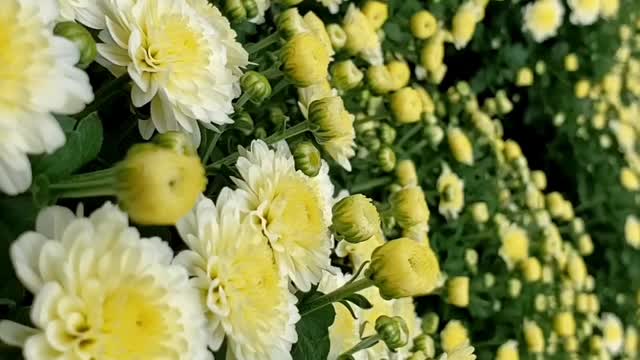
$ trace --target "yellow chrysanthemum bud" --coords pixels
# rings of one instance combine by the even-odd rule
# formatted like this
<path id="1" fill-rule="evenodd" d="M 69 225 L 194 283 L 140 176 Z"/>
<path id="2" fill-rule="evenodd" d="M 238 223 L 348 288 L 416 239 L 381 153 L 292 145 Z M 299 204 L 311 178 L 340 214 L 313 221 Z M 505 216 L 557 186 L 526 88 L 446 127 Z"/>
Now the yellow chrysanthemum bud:
<path id="1" fill-rule="evenodd" d="M 339 50 L 343 48 L 346 44 L 347 40 L 347 35 L 340 25 L 336 24 L 329 24 L 326 28 L 327 33 L 329 37 L 331 44 L 334 50 Z"/>
<path id="2" fill-rule="evenodd" d="M 503 258 L 509 268 L 511 268 L 518 263 L 527 259 L 528 257 L 528 252 L 529 240 L 525 230 L 516 225 L 511 225 L 500 231 L 500 235 L 502 244 L 499 251 L 500 256 Z"/>
<path id="3" fill-rule="evenodd" d="M 589 343 L 589 347 L 593 353 L 594 353 L 598 354 L 602 352 L 604 348 L 604 344 L 601 336 L 597 335 L 593 335 L 590 339 Z"/>
<path id="4" fill-rule="evenodd" d="M 97 49 L 96 44 L 91 34 L 84 26 L 74 22 L 59 22 L 54 29 L 54 34 L 58 36 L 63 37 L 71 41 L 78 48 L 80 55 L 77 65 L 80 69 L 85 69 L 96 59 L 97 53 Z"/>
<path id="5" fill-rule="evenodd" d="M 448 68 L 445 64 L 441 64 L 440 66 L 430 73 L 429 81 L 434 84 L 440 84 L 444 78 L 446 74 Z"/>
<path id="6" fill-rule="evenodd" d="M 472 249 L 473 248 L 469 248 L 465 250 L 465 262 L 470 269 L 475 269 L 477 265 L 479 256 L 476 250 Z"/>
<path id="7" fill-rule="evenodd" d="M 509 139 L 504 142 L 504 150 L 503 150 L 505 157 L 507 161 L 515 161 L 519 159 L 523 156 L 521 149 L 518 143 L 514 141 Z"/>
<path id="8" fill-rule="evenodd" d="M 388 5 L 384 2 L 374 0 L 370 0 L 365 3 L 362 9 L 363 14 L 366 16 L 372 26 L 376 29 L 382 28 L 388 17 Z"/>
<path id="9" fill-rule="evenodd" d="M 625 167 L 621 170 L 620 177 L 620 182 L 624 188 L 630 191 L 636 191 L 640 189 L 640 180 L 636 174 L 630 168 Z"/>
<path id="10" fill-rule="evenodd" d="M 626 218 L 624 227 L 625 239 L 628 245 L 629 245 L 635 249 L 640 249 L 640 222 L 635 215 L 630 215 Z"/>
<path id="11" fill-rule="evenodd" d="M 585 98 L 588 96 L 591 88 L 589 81 L 585 79 L 582 79 L 577 82 L 575 86 L 575 96 L 580 99 Z"/>
<path id="12" fill-rule="evenodd" d="M 575 334 L 575 330 L 576 326 L 574 318 L 572 313 L 568 311 L 563 311 L 558 313 L 554 316 L 553 325 L 554 331 L 559 335 L 557 336 L 566 337 L 571 336 Z"/>
<path id="13" fill-rule="evenodd" d="M 404 124 L 417 122 L 421 119 L 422 109 L 422 101 L 418 92 L 414 89 L 410 87 L 406 87 L 394 92 L 391 96 L 390 103 L 391 107 L 391 111 L 394 117 L 399 123 Z"/>
<path id="14" fill-rule="evenodd" d="M 342 90 L 349 90 L 354 88 L 358 86 L 362 81 L 364 77 L 363 72 L 359 70 L 352 60 L 345 60 L 332 65 L 331 70 L 332 78 L 334 85 L 338 88 Z"/>
<path id="15" fill-rule="evenodd" d="M 597 314 L 600 310 L 600 303 L 598 297 L 594 294 L 589 294 L 588 297 L 588 312 L 592 314 Z"/>
<path id="16" fill-rule="evenodd" d="M 354 116 L 345 109 L 342 98 L 338 96 L 330 96 L 312 102 L 310 106 L 308 115 L 314 137 L 327 153 L 345 169 L 350 170 L 348 159 L 355 155 L 354 145 L 355 131 L 353 126 Z"/>
<path id="17" fill-rule="evenodd" d="M 435 254 L 428 246 L 408 238 L 400 238 L 388 242 L 374 250 L 371 256 L 371 264 L 365 273 L 366 277 L 373 281 L 378 288 L 381 296 L 385 299 L 390 299 L 411 296 L 426 295 L 435 289 L 440 279 L 440 267 Z"/>
<path id="18" fill-rule="evenodd" d="M 292 7 L 284 11 L 278 16 L 277 21 L 277 27 L 280 35 L 286 40 L 292 39 L 295 35 L 302 33 L 307 32 L 306 26 L 303 18 L 296 7 Z"/>
<path id="19" fill-rule="evenodd" d="M 522 269 L 525 280 L 529 282 L 534 282 L 540 280 L 542 274 L 542 270 L 541 265 L 538 259 L 534 257 L 530 257 L 522 263 Z"/>
<path id="20" fill-rule="evenodd" d="M 426 359 L 433 358 L 435 355 L 435 343 L 432 337 L 428 335 L 424 334 L 420 334 L 413 340 L 414 346 L 412 351 L 417 352 L 423 353 Z"/>
<path id="21" fill-rule="evenodd" d="M 567 55 L 566 55 L 564 59 L 564 66 L 566 71 L 570 72 L 574 72 L 578 70 L 579 66 L 579 60 L 576 54 L 575 53 L 571 53 Z"/>
<path id="22" fill-rule="evenodd" d="M 447 286 L 448 292 L 448 303 L 458 307 L 467 307 L 469 304 L 469 278 L 465 276 L 458 276 L 452 278 L 448 280 Z"/>
<path id="23" fill-rule="evenodd" d="M 314 12 L 310 11 L 305 14 L 303 18 L 306 28 L 310 30 L 320 41 L 325 47 L 331 58 L 334 54 L 334 52 L 330 37 L 324 23 Z"/>
<path id="24" fill-rule="evenodd" d="M 392 212 L 399 225 L 403 228 L 409 228 L 416 225 L 425 224 L 428 222 L 430 215 L 429 209 L 426 202 L 422 188 L 419 186 L 407 186 L 396 192 L 391 195 L 390 201 Z"/>
<path id="25" fill-rule="evenodd" d="M 489 212 L 487 204 L 484 202 L 478 202 L 471 205 L 471 210 L 473 221 L 477 224 L 481 224 L 486 223 L 489 219 Z"/>
<path id="26" fill-rule="evenodd" d="M 539 170 L 536 170 L 531 172 L 531 180 L 538 190 L 542 191 L 546 189 L 547 185 L 547 180 L 546 176 L 544 172 Z"/>
<path id="27" fill-rule="evenodd" d="M 454 158 L 459 162 L 468 165 L 472 165 L 474 162 L 473 151 L 473 147 L 468 137 L 461 129 L 457 127 L 447 129 L 447 138 L 449 146 Z"/>
<path id="28" fill-rule="evenodd" d="M 542 330 L 537 323 L 533 321 L 525 320 L 524 323 L 523 330 L 526 343 L 527 343 L 528 351 L 532 353 L 543 353 L 545 346 L 545 338 Z"/>
<path id="29" fill-rule="evenodd" d="M 247 93 L 250 97 L 250 101 L 256 104 L 260 104 L 271 95 L 271 86 L 267 78 L 263 75 L 257 72 L 253 71 L 247 71 L 242 77 L 240 82 L 243 92 Z"/>
<path id="30" fill-rule="evenodd" d="M 197 156 L 184 154 L 155 144 L 148 143 L 135 145 L 128 151 L 126 158 L 117 165 L 117 196 L 121 205 L 128 213 L 132 220 L 140 224 L 149 225 L 173 225 L 189 211 L 193 208 L 199 195 L 205 190 L 206 182 L 204 167 Z M 174 136 L 184 136 L 174 132 Z M 163 204 L 172 206 L 159 206 Z"/>
<path id="31" fill-rule="evenodd" d="M 567 266 L 567 271 L 572 282 L 579 288 L 583 286 L 587 275 L 588 275 L 586 266 L 581 256 L 576 253 L 570 254 L 569 260 Z"/>
<path id="32" fill-rule="evenodd" d="M 410 20 L 410 28 L 413 36 L 419 39 L 428 39 L 436 33 L 438 26 L 436 18 L 428 11 L 422 10 L 414 14 Z"/>
<path id="33" fill-rule="evenodd" d="M 399 316 L 390 317 L 383 315 L 376 319 L 375 330 L 378 335 L 391 351 L 404 346 L 408 343 L 409 331 L 405 321 Z"/>
<path id="34" fill-rule="evenodd" d="M 590 255 L 592 254 L 594 250 L 594 246 L 590 235 L 588 234 L 583 234 L 579 236 L 578 241 L 578 249 L 581 255 L 586 256 Z"/>
<path id="35" fill-rule="evenodd" d="M 497 110 L 502 114 L 506 114 L 510 113 L 513 109 L 513 105 L 507 94 L 504 90 L 499 90 L 496 94 Z"/>
<path id="36" fill-rule="evenodd" d="M 393 89 L 394 83 L 393 78 L 390 72 L 386 66 L 380 65 L 370 66 L 367 70 L 367 80 L 370 87 L 373 92 L 379 94 L 383 94 L 387 93 Z"/>
<path id="37" fill-rule="evenodd" d="M 418 93 L 420 96 L 422 103 L 422 109 L 424 113 L 429 114 L 433 114 L 435 111 L 435 105 L 432 98 L 431 97 L 427 91 L 422 87 L 418 86 L 419 87 L 415 87 L 415 89 Z"/>
<path id="38" fill-rule="evenodd" d="M 368 240 L 380 231 L 380 218 L 377 209 L 368 198 L 360 194 L 355 194 L 341 200 L 333 206 L 332 228 L 340 238 L 351 243 L 357 243 Z"/>
<path id="39" fill-rule="evenodd" d="M 368 18 L 352 3 L 348 8 L 343 20 L 343 29 L 347 35 L 347 41 L 344 48 L 352 54 L 359 54 L 368 59 L 369 63 L 381 64 L 380 41 L 376 32 L 376 29 Z"/>
<path id="40" fill-rule="evenodd" d="M 500 346 L 497 350 L 495 360 L 519 360 L 518 347 L 518 343 L 513 340 L 509 340 Z"/>
<path id="41" fill-rule="evenodd" d="M 460 321 L 456 320 L 450 320 L 440 334 L 441 347 L 445 352 L 450 353 L 462 346 L 468 343 L 469 339 L 468 336 L 468 332 L 466 328 Z"/>
<path id="42" fill-rule="evenodd" d="M 425 334 L 431 334 L 429 335 L 435 334 L 439 326 L 439 319 L 440 321 L 438 314 L 434 312 L 429 312 L 422 316 L 422 322 L 421 326 L 422 330 Z"/>
<path id="43" fill-rule="evenodd" d="M 397 90 L 407 86 L 411 77 L 411 72 L 406 62 L 398 60 L 394 60 L 387 64 L 386 66 L 390 73 L 394 84 L 393 86 L 393 90 Z"/>
<path id="44" fill-rule="evenodd" d="M 534 80 L 534 78 L 533 73 L 529 67 L 524 67 L 520 69 L 519 70 L 516 77 L 516 85 L 522 87 L 527 87 L 532 85 Z"/>
<path id="45" fill-rule="evenodd" d="M 395 171 L 397 179 L 399 184 L 403 186 L 412 185 L 417 185 L 418 179 L 414 162 L 408 159 L 407 160 L 403 160 L 398 163 Z"/>
<path id="46" fill-rule="evenodd" d="M 460 6 L 453 18 L 452 23 L 452 33 L 454 44 L 457 49 L 464 48 L 469 42 L 475 33 L 476 23 L 480 20 L 481 10 L 473 1 L 468 1 Z"/>
<path id="47" fill-rule="evenodd" d="M 589 299 L 588 295 L 584 293 L 581 293 L 576 296 L 575 300 L 575 304 L 576 310 L 577 311 L 584 314 L 588 313 L 589 309 Z"/>
<path id="48" fill-rule="evenodd" d="M 563 343 L 565 351 L 569 353 L 575 353 L 578 349 L 578 341 L 576 337 L 574 336 L 569 336 L 564 339 L 564 343 Z"/>
<path id="49" fill-rule="evenodd" d="M 436 72 L 443 66 L 444 54 L 445 51 L 444 46 L 444 42 L 441 35 L 436 34 L 429 39 L 425 44 L 421 51 L 421 65 L 428 71 L 432 73 Z"/>
<path id="50" fill-rule="evenodd" d="M 315 177 L 319 173 L 322 163 L 321 155 L 318 149 L 309 141 L 305 141 L 297 144 L 295 147 L 293 153 L 296 169 L 302 171 L 306 175 L 310 177 Z"/>
<path id="51" fill-rule="evenodd" d="M 302 33 L 296 35 L 287 42 L 283 48 L 283 70 L 294 84 L 299 87 L 306 87 L 326 80 L 328 73 L 328 67 L 330 60 L 329 54 L 326 48 L 317 37 L 309 33 Z"/>
<path id="52" fill-rule="evenodd" d="M 625 332 L 624 347 L 624 353 L 631 358 L 633 358 L 637 356 L 640 348 L 639 343 L 638 332 L 635 327 L 629 326 Z"/>
<path id="53" fill-rule="evenodd" d="M 514 279 L 509 279 L 508 286 L 508 292 L 510 297 L 515 299 L 519 297 L 522 289 L 522 284 L 520 280 L 518 279 L 512 278 Z"/>
<path id="54" fill-rule="evenodd" d="M 396 157 L 395 153 L 391 147 L 385 146 L 378 151 L 377 158 L 378 164 L 383 172 L 389 172 L 393 171 L 396 165 Z"/>

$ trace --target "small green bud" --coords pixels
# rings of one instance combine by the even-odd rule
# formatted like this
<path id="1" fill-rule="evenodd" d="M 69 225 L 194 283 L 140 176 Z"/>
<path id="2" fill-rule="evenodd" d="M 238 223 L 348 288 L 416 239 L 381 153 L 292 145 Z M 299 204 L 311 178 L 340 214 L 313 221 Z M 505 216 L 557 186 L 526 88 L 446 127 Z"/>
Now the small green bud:
<path id="1" fill-rule="evenodd" d="M 241 0 L 244 8 L 246 12 L 248 20 L 249 19 L 251 19 L 257 16 L 258 16 L 259 13 L 256 1 L 254 0 Z"/>
<path id="2" fill-rule="evenodd" d="M 444 138 L 444 131 L 440 126 L 434 125 L 430 125 L 426 127 L 424 131 L 430 144 L 435 148 L 436 147 L 441 143 Z"/>
<path id="3" fill-rule="evenodd" d="M 378 317 L 375 324 L 375 330 L 380 337 L 385 343 L 389 349 L 393 350 L 405 346 L 408 341 L 408 328 L 405 321 L 399 316 L 390 317 L 383 315 Z"/>
<path id="4" fill-rule="evenodd" d="M 433 312 L 427 312 L 422 318 L 422 329 L 425 334 L 435 334 L 438 329 L 439 325 L 439 317 L 437 313 Z"/>
<path id="5" fill-rule="evenodd" d="M 286 121 L 288 121 L 289 117 L 287 116 L 282 108 L 278 106 L 273 106 L 269 108 L 269 119 L 274 126 L 278 127 L 282 127 Z"/>
<path id="6" fill-rule="evenodd" d="M 233 22 L 241 22 L 247 19 L 247 12 L 241 0 L 225 0 L 224 7 L 224 12 L 227 17 Z"/>
<path id="7" fill-rule="evenodd" d="M 278 17 L 277 22 L 277 26 L 278 30 L 284 39 L 287 40 L 294 37 L 295 35 L 306 31 L 306 28 L 303 17 L 300 14 L 297 8 L 293 7 L 282 12 Z"/>
<path id="8" fill-rule="evenodd" d="M 326 30 L 329 36 L 330 41 L 333 48 L 336 51 L 341 49 L 345 46 L 347 39 L 347 35 L 340 25 L 334 24 L 330 24 L 326 26 Z"/>
<path id="9" fill-rule="evenodd" d="M 368 240 L 376 234 L 380 229 L 380 218 L 377 209 L 368 198 L 360 194 L 355 194 L 341 200 L 333 206 L 333 219 L 332 217 L 333 228 L 339 237 L 350 243 L 358 243 Z"/>
<path id="10" fill-rule="evenodd" d="M 312 177 L 316 176 L 319 172 L 322 164 L 320 151 L 309 141 L 305 141 L 296 145 L 293 154 L 295 160 L 295 164 L 296 168 L 301 171 L 306 175 Z"/>
<path id="11" fill-rule="evenodd" d="M 77 64 L 78 67 L 85 70 L 95 59 L 97 55 L 97 51 L 96 44 L 92 36 L 84 26 L 74 22 L 61 22 L 56 25 L 54 29 L 54 34 L 65 38 L 74 43 L 80 52 L 80 58 Z"/>
<path id="12" fill-rule="evenodd" d="M 395 141 L 397 134 L 397 132 L 395 128 L 390 125 L 386 123 L 382 123 L 378 130 L 379 132 L 379 137 L 384 144 L 391 145 Z"/>
<path id="13" fill-rule="evenodd" d="M 267 138 L 268 135 L 266 130 L 262 127 L 259 127 L 254 130 L 254 136 L 258 139 L 263 139 Z"/>
<path id="14" fill-rule="evenodd" d="M 242 132 L 245 135 L 250 135 L 254 128 L 254 122 L 252 118 L 248 112 L 244 111 L 239 111 L 234 114 L 234 122 L 235 128 Z"/>
<path id="15" fill-rule="evenodd" d="M 249 71 L 244 74 L 241 79 L 241 84 L 242 90 L 250 95 L 250 99 L 253 103 L 258 104 L 262 103 L 266 99 L 271 95 L 272 88 L 268 80 L 265 76 L 260 73 L 253 71 Z"/>
<path id="16" fill-rule="evenodd" d="M 396 156 L 394 151 L 389 147 L 384 147 L 379 150 L 378 155 L 378 164 L 384 172 L 390 172 L 395 169 L 396 161 Z"/>
<path id="17" fill-rule="evenodd" d="M 354 88 L 358 86 L 362 81 L 364 77 L 363 72 L 359 70 L 352 60 L 346 60 L 334 64 L 331 69 L 332 79 L 335 86 L 340 89 L 346 91 Z"/>
<path id="18" fill-rule="evenodd" d="M 490 288 L 494 286 L 495 284 L 495 276 L 491 273 L 485 273 L 483 279 L 483 281 L 485 288 Z"/>
<path id="19" fill-rule="evenodd" d="M 433 338 L 426 334 L 421 334 L 414 338 L 414 343 L 413 352 L 422 352 L 428 358 L 433 358 L 435 355 L 435 344 Z"/>

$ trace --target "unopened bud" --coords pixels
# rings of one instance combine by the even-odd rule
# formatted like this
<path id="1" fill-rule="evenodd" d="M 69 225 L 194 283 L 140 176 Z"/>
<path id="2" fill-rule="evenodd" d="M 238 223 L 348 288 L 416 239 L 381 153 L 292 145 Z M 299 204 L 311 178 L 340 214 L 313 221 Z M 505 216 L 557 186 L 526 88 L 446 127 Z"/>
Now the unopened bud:
<path id="1" fill-rule="evenodd" d="M 377 210 L 370 199 L 360 194 L 356 194 L 345 198 L 336 203 L 333 208 L 333 228 L 339 237 L 351 243 L 358 243 L 368 240 L 380 231 L 380 218 Z"/>
<path id="2" fill-rule="evenodd" d="M 82 69 L 86 69 L 95 59 L 97 55 L 97 51 L 96 44 L 91 34 L 84 26 L 74 22 L 62 22 L 57 24 L 54 29 L 54 34 L 65 38 L 71 41 L 79 49 L 80 57 L 77 66 Z"/>
<path id="3" fill-rule="evenodd" d="M 322 164 L 322 160 L 321 155 L 318 149 L 310 142 L 306 141 L 296 144 L 293 154 L 295 162 L 296 168 L 301 171 L 306 175 L 311 177 L 315 177 L 319 172 Z"/>

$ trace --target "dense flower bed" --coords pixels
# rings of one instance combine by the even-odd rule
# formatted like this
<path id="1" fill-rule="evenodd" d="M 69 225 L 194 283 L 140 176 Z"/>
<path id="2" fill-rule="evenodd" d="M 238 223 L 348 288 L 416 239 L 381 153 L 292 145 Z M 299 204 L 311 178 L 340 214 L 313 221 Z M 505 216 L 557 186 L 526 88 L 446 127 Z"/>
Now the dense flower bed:
<path id="1" fill-rule="evenodd" d="M 358 2 L 343 0 L 3 0 L 0 5 L 0 194 L 0 358 L 36 360 L 61 359 L 129 360 L 150 359 L 439 359 L 636 359 L 640 354 L 640 143 L 640 7 L 635 0 L 369 0 Z"/>

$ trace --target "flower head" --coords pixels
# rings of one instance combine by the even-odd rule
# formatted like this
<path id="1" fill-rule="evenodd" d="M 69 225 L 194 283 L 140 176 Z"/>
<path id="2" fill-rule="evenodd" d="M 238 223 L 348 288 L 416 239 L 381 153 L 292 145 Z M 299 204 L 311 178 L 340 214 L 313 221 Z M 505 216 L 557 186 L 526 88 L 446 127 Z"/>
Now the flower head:
<path id="1" fill-rule="evenodd" d="M 391 208 L 395 219 L 402 228 L 407 229 L 417 225 L 427 228 L 428 220 L 429 222 L 430 212 L 422 188 L 418 185 L 410 185 L 404 187 L 400 190 L 392 194 L 390 198 Z"/>
<path id="2" fill-rule="evenodd" d="M 250 149 L 242 149 L 236 165 L 242 179 L 234 179 L 238 186 L 247 195 L 248 209 L 261 225 L 263 233 L 269 241 L 275 254 L 275 259 L 282 272 L 291 279 L 300 290 L 306 291 L 321 278 L 323 269 L 329 269 L 329 255 L 333 246 L 333 239 L 329 231 L 332 215 L 331 210 L 333 187 L 328 176 L 328 166 L 324 161 L 318 175 L 312 178 L 295 169 L 295 162 L 286 142 L 277 143 L 272 150 L 263 141 L 257 140 L 251 143 Z"/>
<path id="3" fill-rule="evenodd" d="M 543 353 L 545 346 L 545 340 L 543 332 L 539 325 L 536 322 L 527 320 L 525 319 L 523 327 L 524 337 L 528 347 L 528 351 L 532 353 Z"/>
<path id="4" fill-rule="evenodd" d="M 570 19 L 573 24 L 580 25 L 589 25 L 595 22 L 598 18 L 600 11 L 600 4 L 601 0 L 568 0 L 568 4 L 571 9 Z"/>
<path id="5" fill-rule="evenodd" d="M 177 255 L 175 262 L 185 267 L 192 277 L 191 283 L 200 293 L 202 301 L 205 305 L 208 324 L 208 345 L 213 349 L 219 348 L 226 334 L 228 349 L 236 359 L 290 359 L 290 347 L 298 340 L 294 325 L 300 319 L 296 306 L 297 299 L 289 292 L 287 281 L 281 274 L 275 261 L 273 252 L 260 228 L 251 223 L 251 218 L 243 217 L 241 212 L 246 206 L 240 194 L 225 188 L 220 194 L 216 204 L 203 197 L 194 210 L 178 223 L 177 228 L 182 238 L 189 248 Z"/>
<path id="6" fill-rule="evenodd" d="M 458 177 L 458 175 L 452 172 L 447 164 L 443 164 L 443 170 L 437 181 L 436 187 L 440 195 L 439 208 L 439 213 L 449 219 L 456 219 L 464 206 L 464 181 Z"/>
<path id="7" fill-rule="evenodd" d="M 624 338 L 624 329 L 622 323 L 619 318 L 615 315 L 611 313 L 604 313 L 600 322 L 600 326 L 602 330 L 602 334 L 603 340 L 604 345 L 611 354 L 614 355 L 618 354 L 622 349 Z"/>
<path id="8" fill-rule="evenodd" d="M 0 73 L 0 144 L 0 191 L 11 195 L 15 195 L 24 191 L 30 186 L 32 177 L 28 154 L 51 153 L 65 143 L 65 136 L 57 121 L 50 113 L 73 114 L 82 110 L 86 104 L 94 99 L 88 76 L 81 70 L 75 67 L 80 58 L 80 53 L 71 41 L 54 35 L 52 23 L 58 16 L 55 0 L 32 1 L 22 0 L 5 0 L 0 3 L 0 58 L 2 63 Z"/>
<path id="9" fill-rule="evenodd" d="M 99 37 L 103 43 L 98 44 L 99 61 L 117 77 L 127 73 L 132 79 L 131 101 L 138 108 L 150 103 L 151 119 L 139 122 L 140 131 L 144 138 L 149 138 L 156 130 L 161 133 L 178 130 L 191 134 L 196 145 L 200 142 L 199 122 L 209 127 L 233 122 L 228 115 L 233 112 L 232 99 L 240 94 L 239 78 L 242 68 L 248 64 L 248 55 L 235 40 L 235 34 L 224 17 L 204 0 L 144 0 L 132 1 L 104 0 L 100 9 L 103 20 L 94 24 L 86 24 L 101 29 Z"/>
<path id="10" fill-rule="evenodd" d="M 165 356 L 174 359 L 213 359 L 206 347 L 205 320 L 197 293 L 189 284 L 187 272 L 179 266 L 169 264 L 173 255 L 171 249 L 158 238 L 140 238 L 136 229 L 129 227 L 126 215 L 116 207 L 107 203 L 88 217 L 76 217 L 69 209 L 58 207 L 45 208 L 38 216 L 35 232 L 26 232 L 12 245 L 11 256 L 18 278 L 35 296 L 30 318 L 37 329 L 30 329 L 8 321 L 0 322 L 0 338 L 18 340 L 12 344 L 23 346 L 26 360 L 61 358 L 125 360 L 150 359 Z"/>
<path id="11" fill-rule="evenodd" d="M 511 224 L 500 231 L 501 245 L 499 253 L 509 268 L 513 268 L 513 266 L 528 258 L 528 253 L 529 241 L 528 236 L 525 230 L 515 224 Z"/>
<path id="12" fill-rule="evenodd" d="M 347 171 L 351 171 L 351 165 L 349 159 L 355 156 L 355 130 L 353 124 L 354 120 L 354 116 L 345 109 L 342 98 L 338 96 L 330 96 L 314 101 L 309 108 L 309 119 L 312 124 L 313 133 L 316 140 L 331 157 Z"/>
<path id="13" fill-rule="evenodd" d="M 500 345 L 496 353 L 496 360 L 519 360 L 518 347 L 518 343 L 513 340 L 509 340 L 504 343 Z"/>
<path id="14" fill-rule="evenodd" d="M 449 353 L 469 343 L 468 331 L 464 325 L 458 320 L 450 320 L 440 334 L 441 347 L 445 352 Z"/>
<path id="15" fill-rule="evenodd" d="M 541 42 L 556 35 L 559 27 L 561 26 L 564 13 L 564 8 L 559 0 L 537 0 L 526 5 L 524 9 L 524 29 L 531 34 L 535 41 Z"/>
<path id="16" fill-rule="evenodd" d="M 453 18 L 452 23 L 453 27 L 452 32 L 454 42 L 456 49 L 461 49 L 465 47 L 473 37 L 477 23 L 482 19 L 484 11 L 475 1 L 467 1 L 460 6 Z"/>
<path id="17" fill-rule="evenodd" d="M 382 65 L 383 59 L 381 45 L 375 27 L 365 15 L 354 4 L 350 4 L 343 20 L 343 28 L 347 36 L 347 40 L 345 47 L 348 51 L 354 54 L 358 54 L 372 65 Z"/>

